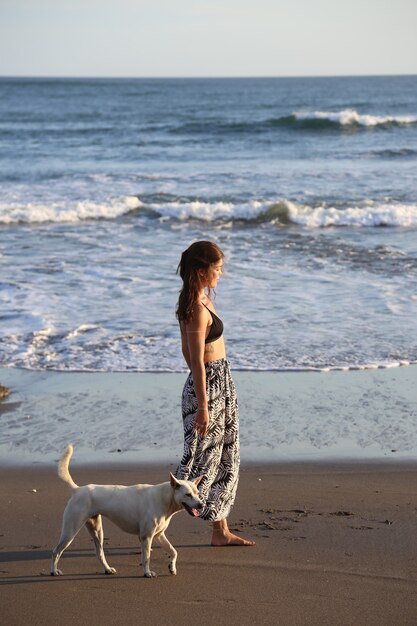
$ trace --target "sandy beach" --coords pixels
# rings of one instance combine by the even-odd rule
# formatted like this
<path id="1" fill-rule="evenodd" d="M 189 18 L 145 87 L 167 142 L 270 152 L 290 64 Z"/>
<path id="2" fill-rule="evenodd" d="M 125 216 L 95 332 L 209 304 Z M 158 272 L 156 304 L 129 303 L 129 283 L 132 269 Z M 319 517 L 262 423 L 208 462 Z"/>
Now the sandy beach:
<path id="1" fill-rule="evenodd" d="M 177 577 L 168 575 L 166 559 L 159 548 L 152 550 L 153 567 L 159 575 L 155 580 L 143 579 L 137 539 L 122 532 L 105 519 L 105 544 L 109 563 L 119 571 L 116 576 L 107 577 L 102 574 L 88 534 L 83 529 L 61 559 L 64 577 L 49 577 L 50 550 L 58 539 L 62 513 L 68 494 L 53 468 L 0 470 L 2 511 L 1 546 L 2 623 L 13 625 L 33 624 L 114 623 L 180 624 L 197 621 L 202 624 L 241 624 L 415 626 L 417 613 L 416 516 L 417 464 L 387 465 L 377 463 L 333 464 L 283 464 L 243 466 L 237 502 L 230 519 L 232 529 L 257 541 L 254 548 L 210 548 L 210 528 L 182 512 L 174 517 L 167 534 L 179 552 Z M 87 468 L 72 463 L 72 473 L 79 485 L 86 482 L 123 483 L 164 481 L 169 468 L 160 466 Z"/>
<path id="2" fill-rule="evenodd" d="M 56 462 L 68 440 L 76 447 L 70 469 L 78 485 L 92 482 L 125 484 L 164 482 L 179 460 L 182 441 L 178 394 L 184 374 L 70 374 L 2 369 L 0 382 L 12 391 L 0 404 L 2 421 L 0 479 L 2 508 L 0 546 L 3 623 L 18 626 L 25 624 L 119 623 L 182 624 L 191 621 L 203 624 L 240 624 L 407 626 L 417 625 L 416 497 L 417 493 L 415 367 L 391 370 L 315 373 L 267 373 L 235 372 L 241 408 L 242 469 L 237 501 L 229 521 L 235 531 L 256 540 L 255 548 L 210 548 L 210 527 L 182 513 L 174 517 L 167 534 L 179 553 L 177 577 L 169 576 L 165 557 L 157 546 L 152 553 L 152 565 L 159 575 L 155 581 L 142 578 L 138 540 L 105 521 L 106 550 L 109 563 L 119 571 L 116 577 L 103 576 L 88 535 L 83 529 L 61 559 L 63 578 L 49 577 L 50 552 L 58 540 L 68 490 L 56 475 Z"/>

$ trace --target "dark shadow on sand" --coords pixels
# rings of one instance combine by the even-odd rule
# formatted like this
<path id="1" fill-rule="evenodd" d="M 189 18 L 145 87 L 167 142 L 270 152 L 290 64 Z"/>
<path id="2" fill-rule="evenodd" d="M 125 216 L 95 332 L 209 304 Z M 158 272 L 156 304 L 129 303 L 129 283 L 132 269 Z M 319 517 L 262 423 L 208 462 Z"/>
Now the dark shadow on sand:
<path id="1" fill-rule="evenodd" d="M 135 580 L 141 580 L 145 581 L 152 580 L 144 577 L 143 573 L 138 573 L 138 575 L 125 575 L 117 573 L 116 575 L 107 575 L 102 572 L 98 572 L 96 573 L 78 573 L 64 574 L 61 576 L 52 576 L 48 573 L 41 573 L 29 576 L 18 576 L 6 577 L 0 580 L 0 586 L 7 586 L 29 584 L 47 583 L 58 584 L 73 583 L 82 580 L 101 580 L 99 581 L 108 580 L 120 581 Z M 157 575 L 157 578 L 172 578 L 172 575 L 168 571 Z"/>

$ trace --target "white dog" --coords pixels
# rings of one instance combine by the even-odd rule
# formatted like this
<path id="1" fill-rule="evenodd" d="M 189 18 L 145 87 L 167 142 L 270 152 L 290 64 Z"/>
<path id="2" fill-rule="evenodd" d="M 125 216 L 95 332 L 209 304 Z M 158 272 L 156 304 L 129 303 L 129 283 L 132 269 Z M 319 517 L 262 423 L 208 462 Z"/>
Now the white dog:
<path id="1" fill-rule="evenodd" d="M 64 551 L 71 543 L 84 524 L 94 540 L 97 556 L 106 574 L 115 574 L 116 570 L 108 565 L 103 550 L 103 532 L 101 515 L 107 517 L 125 532 L 138 535 L 141 542 L 143 568 L 145 577 L 153 577 L 157 575 L 150 569 L 150 555 L 152 542 L 154 538 L 169 555 L 169 570 L 172 575 L 176 574 L 177 553 L 164 534 L 174 514 L 185 509 L 191 516 L 198 516 L 203 506 L 197 488 L 202 476 L 193 481 L 177 480 L 171 473 L 169 482 L 156 485 L 139 484 L 130 486 L 114 485 L 99 485 L 91 484 L 80 487 L 75 484 L 68 470 L 68 466 L 74 449 L 69 444 L 59 463 L 58 472 L 59 477 L 68 484 L 73 492 L 64 512 L 61 536 L 58 544 L 52 554 L 51 575 L 63 575 L 57 567 L 59 559 Z"/>

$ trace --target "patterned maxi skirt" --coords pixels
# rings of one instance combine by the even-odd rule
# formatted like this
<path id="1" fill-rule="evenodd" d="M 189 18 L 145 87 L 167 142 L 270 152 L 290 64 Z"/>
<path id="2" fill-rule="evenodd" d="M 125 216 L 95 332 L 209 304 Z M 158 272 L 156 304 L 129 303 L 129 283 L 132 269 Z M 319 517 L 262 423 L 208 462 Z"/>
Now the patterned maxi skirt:
<path id="1" fill-rule="evenodd" d="M 220 359 L 206 363 L 206 387 L 210 420 L 207 433 L 203 438 L 194 429 L 197 407 L 197 401 L 191 372 L 185 383 L 182 396 L 182 411 L 184 430 L 184 453 L 176 474 L 177 478 L 191 480 L 203 475 L 204 477 L 199 484 L 199 493 L 206 505 L 199 516 L 204 520 L 217 521 L 227 518 L 234 502 L 238 483 L 240 458 L 239 439 L 239 414 L 235 387 L 231 376 L 229 360 Z"/>

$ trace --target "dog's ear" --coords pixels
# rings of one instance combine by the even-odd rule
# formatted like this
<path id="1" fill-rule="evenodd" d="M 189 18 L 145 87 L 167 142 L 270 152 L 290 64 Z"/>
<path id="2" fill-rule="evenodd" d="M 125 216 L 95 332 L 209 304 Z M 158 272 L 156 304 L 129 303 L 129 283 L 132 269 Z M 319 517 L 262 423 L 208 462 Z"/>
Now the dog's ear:
<path id="1" fill-rule="evenodd" d="M 179 488 L 180 485 L 178 481 L 172 473 L 170 473 L 170 483 L 173 488 Z"/>
<path id="2" fill-rule="evenodd" d="M 202 475 L 192 481 L 197 487 L 198 485 L 204 477 L 204 475 Z"/>

